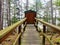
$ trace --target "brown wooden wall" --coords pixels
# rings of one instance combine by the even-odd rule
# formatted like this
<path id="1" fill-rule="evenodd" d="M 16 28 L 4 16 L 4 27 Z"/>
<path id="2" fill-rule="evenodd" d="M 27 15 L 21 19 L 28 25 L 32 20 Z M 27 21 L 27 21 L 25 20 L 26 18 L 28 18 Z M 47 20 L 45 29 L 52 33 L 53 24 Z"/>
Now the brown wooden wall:
<path id="1" fill-rule="evenodd" d="M 34 24 L 36 15 L 36 12 L 34 11 L 28 10 L 30 11 L 26 11 L 25 14 L 26 19 L 27 18 L 26 22 L 28 23 L 26 24 Z"/>

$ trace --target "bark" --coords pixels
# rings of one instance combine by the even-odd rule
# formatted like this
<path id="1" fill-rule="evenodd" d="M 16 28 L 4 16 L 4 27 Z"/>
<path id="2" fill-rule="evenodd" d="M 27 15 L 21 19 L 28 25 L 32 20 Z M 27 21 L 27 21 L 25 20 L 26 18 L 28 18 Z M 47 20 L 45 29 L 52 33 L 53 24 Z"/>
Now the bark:
<path id="1" fill-rule="evenodd" d="M 60 15 L 60 8 L 59 10 L 59 17 Z"/>
<path id="2" fill-rule="evenodd" d="M 55 20 L 54 18 L 55 22 L 55 26 L 56 24 L 56 14 L 57 16 L 56 12 L 56 8 L 55 10 Z"/>
<path id="3" fill-rule="evenodd" d="M 2 10 L 2 0 L 0 0 L 0 30 L 3 29 L 3 21 Z"/>
<path id="4" fill-rule="evenodd" d="M 51 1 L 51 12 L 52 24 L 56 24 L 54 23 L 53 12 L 53 7 L 52 0 Z"/>
<path id="5" fill-rule="evenodd" d="M 28 0 L 26 0 L 26 10 L 28 10 L 28 4 L 29 6 L 28 2 L 29 4 Z"/>
<path id="6" fill-rule="evenodd" d="M 12 25 L 11 24 L 11 20 L 10 16 L 11 18 L 10 13 L 10 0 L 7 0 L 8 9 L 7 10 L 7 16 L 8 26 Z"/>

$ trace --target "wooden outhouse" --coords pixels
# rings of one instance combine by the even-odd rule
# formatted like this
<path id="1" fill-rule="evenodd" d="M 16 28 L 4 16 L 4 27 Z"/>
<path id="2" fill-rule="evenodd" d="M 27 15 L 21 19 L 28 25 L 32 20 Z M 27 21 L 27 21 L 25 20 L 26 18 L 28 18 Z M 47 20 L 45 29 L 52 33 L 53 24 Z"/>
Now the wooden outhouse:
<path id="1" fill-rule="evenodd" d="M 36 15 L 36 12 L 31 10 L 27 10 L 29 11 L 25 11 L 25 17 L 27 18 L 26 22 L 28 23 L 26 24 L 34 24 Z"/>

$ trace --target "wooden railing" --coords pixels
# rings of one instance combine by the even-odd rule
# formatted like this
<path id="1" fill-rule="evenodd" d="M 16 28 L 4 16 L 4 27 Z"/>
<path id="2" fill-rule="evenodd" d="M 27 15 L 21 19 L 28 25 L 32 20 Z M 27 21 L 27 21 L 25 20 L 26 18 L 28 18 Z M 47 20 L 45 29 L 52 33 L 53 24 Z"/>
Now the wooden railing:
<path id="1" fill-rule="evenodd" d="M 20 45 L 20 41 L 22 40 L 20 38 L 23 32 L 21 32 L 21 26 L 23 24 L 25 25 L 23 30 L 24 30 L 26 25 L 24 24 L 26 19 L 27 19 L 25 18 L 20 21 L 0 31 L 0 43 L 2 43 L 5 39 L 8 38 L 9 35 L 11 35 L 12 32 L 17 28 L 18 28 L 18 35 L 14 43 L 13 43 L 13 45 L 16 45 L 17 40 L 19 42 L 19 45 Z M 19 40 L 19 41 L 18 40 Z"/>
<path id="2" fill-rule="evenodd" d="M 18 34 L 15 40 L 12 44 L 12 45 L 16 45 L 17 41 L 18 43 L 18 45 L 22 44 L 21 43 L 21 35 L 22 35 L 24 31 L 22 33 L 21 30 L 21 25 L 25 22 L 26 18 L 24 19 L 23 19 L 20 21 L 4 29 L 0 31 L 0 43 L 2 43 L 7 37 L 8 39 L 9 34 L 10 36 L 13 31 L 14 33 L 14 31 L 18 26 Z M 50 43 L 50 45 L 55 45 L 52 40 L 49 40 L 51 39 L 47 37 L 46 32 L 46 27 L 50 27 L 54 30 L 53 31 L 58 33 L 59 35 L 60 33 L 60 28 L 56 26 L 51 24 L 39 19 L 35 18 L 36 20 L 36 22 L 41 22 L 43 25 L 43 33 L 42 30 L 40 34 L 44 35 L 43 36 L 43 43 L 41 44 L 45 45 L 45 39 L 47 39 Z M 25 30 L 26 23 L 25 25 L 24 23 L 24 27 L 23 30 Z"/>
<path id="3" fill-rule="evenodd" d="M 43 34 L 43 45 L 45 45 L 45 37 L 50 43 L 50 45 L 56 45 L 51 41 L 53 40 L 49 40 L 51 39 L 47 37 L 46 32 L 46 27 L 49 27 L 53 29 L 51 30 L 59 34 L 60 34 L 60 27 L 54 25 L 46 22 L 37 18 L 35 18 L 36 20 L 36 22 L 40 22 L 42 25 L 43 23 L 43 32 L 41 31 L 42 36 Z M 35 27 L 38 28 L 38 26 Z M 37 24 L 38 24 L 39 23 L 37 23 Z"/>

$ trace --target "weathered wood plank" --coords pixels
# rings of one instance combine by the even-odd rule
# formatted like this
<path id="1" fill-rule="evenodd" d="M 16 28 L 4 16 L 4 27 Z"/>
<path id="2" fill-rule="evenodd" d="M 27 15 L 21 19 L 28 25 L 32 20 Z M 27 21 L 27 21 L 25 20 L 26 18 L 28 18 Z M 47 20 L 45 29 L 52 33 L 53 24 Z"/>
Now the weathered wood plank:
<path id="1" fill-rule="evenodd" d="M 35 27 L 33 26 L 35 25 L 29 24 L 28 24 L 26 28 L 26 30 L 23 35 L 22 38 L 22 39 L 21 43 L 22 41 L 21 45 L 42 45 L 42 39 L 40 37 L 38 32 L 37 32 Z"/>

